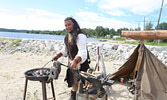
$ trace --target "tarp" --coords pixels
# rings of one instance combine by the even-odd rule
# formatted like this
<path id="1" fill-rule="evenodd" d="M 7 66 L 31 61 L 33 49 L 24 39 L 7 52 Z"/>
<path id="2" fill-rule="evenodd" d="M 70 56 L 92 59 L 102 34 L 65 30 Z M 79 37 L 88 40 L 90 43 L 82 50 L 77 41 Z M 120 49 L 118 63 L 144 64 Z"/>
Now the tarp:
<path id="1" fill-rule="evenodd" d="M 166 66 L 157 58 L 144 46 L 143 47 L 143 53 L 140 66 L 138 71 L 136 79 L 135 94 L 135 100 L 167 100 L 167 66 Z M 118 71 L 111 75 L 111 79 L 116 79 L 121 77 L 125 77 L 132 76 L 134 75 L 134 70 L 136 66 L 137 58 L 138 60 L 138 50 L 140 46 L 139 44 L 137 47 L 127 61 L 127 62 L 120 67 Z M 132 77 L 128 77 L 130 78 Z"/>
<path id="2" fill-rule="evenodd" d="M 136 87 L 135 100 L 167 100 L 167 67 L 157 58 L 144 46 L 144 50 L 141 64 L 136 80 Z"/>
<path id="3" fill-rule="evenodd" d="M 117 72 L 113 73 L 110 77 L 110 79 L 113 79 L 111 80 L 123 77 L 128 77 L 133 78 L 135 66 L 136 66 L 138 55 L 138 50 L 140 46 L 139 44 L 132 54 L 124 64 L 119 68 Z"/>

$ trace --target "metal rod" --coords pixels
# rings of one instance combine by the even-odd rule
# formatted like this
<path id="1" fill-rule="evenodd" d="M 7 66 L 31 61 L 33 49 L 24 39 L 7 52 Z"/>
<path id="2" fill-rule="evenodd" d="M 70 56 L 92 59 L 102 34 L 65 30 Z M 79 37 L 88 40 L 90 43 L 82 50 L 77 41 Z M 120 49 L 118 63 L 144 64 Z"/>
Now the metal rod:
<path id="1" fill-rule="evenodd" d="M 53 83 L 53 81 L 51 81 L 52 94 L 54 99 L 52 100 L 56 100 L 55 95 Z"/>
<path id="2" fill-rule="evenodd" d="M 27 89 L 28 79 L 26 77 L 25 84 L 24 93 L 23 100 L 27 99 L 26 98 L 26 93 Z"/>
<path id="3" fill-rule="evenodd" d="M 106 71 L 104 62 L 103 57 L 103 53 L 102 55 L 99 51 L 100 57 L 100 59 L 102 63 L 103 73 L 105 79 L 107 75 L 106 76 Z M 106 86 L 107 91 L 107 95 L 110 96 L 111 96 L 110 89 L 109 91 L 109 86 Z"/>
<path id="4" fill-rule="evenodd" d="M 48 61 L 45 65 L 44 64 L 41 68 L 41 69 L 44 68 L 47 64 L 51 62 L 53 60 Z"/>
<path id="5" fill-rule="evenodd" d="M 46 87 L 46 82 L 44 81 L 42 81 L 42 88 L 43 100 L 47 100 Z"/>
<path id="6" fill-rule="evenodd" d="M 62 65 L 66 67 L 68 67 L 70 66 L 60 63 Z"/>
<path id="7" fill-rule="evenodd" d="M 66 66 L 64 67 L 69 67 L 69 66 L 62 63 L 58 61 L 55 61 L 61 65 Z"/>

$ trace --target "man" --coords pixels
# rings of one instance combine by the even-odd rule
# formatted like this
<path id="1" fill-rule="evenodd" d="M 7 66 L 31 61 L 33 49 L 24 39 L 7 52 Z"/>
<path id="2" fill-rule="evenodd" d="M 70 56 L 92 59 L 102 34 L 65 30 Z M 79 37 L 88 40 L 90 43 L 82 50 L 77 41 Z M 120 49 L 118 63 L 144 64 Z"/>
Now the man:
<path id="1" fill-rule="evenodd" d="M 86 34 L 82 32 L 82 31 L 79 26 L 77 22 L 74 18 L 70 17 L 68 17 L 64 20 L 65 22 L 65 27 L 67 32 L 68 32 L 64 40 L 65 46 L 62 51 L 57 54 L 57 55 L 52 58 L 52 60 L 56 60 L 62 56 L 68 56 L 69 60 L 69 68 L 67 70 L 66 78 L 68 85 L 68 87 L 72 87 L 70 100 L 76 100 L 76 93 L 78 89 L 78 84 L 79 78 L 77 74 L 77 70 L 84 71 L 86 72 L 89 67 L 88 59 L 87 46 L 86 48 L 87 39 Z"/>

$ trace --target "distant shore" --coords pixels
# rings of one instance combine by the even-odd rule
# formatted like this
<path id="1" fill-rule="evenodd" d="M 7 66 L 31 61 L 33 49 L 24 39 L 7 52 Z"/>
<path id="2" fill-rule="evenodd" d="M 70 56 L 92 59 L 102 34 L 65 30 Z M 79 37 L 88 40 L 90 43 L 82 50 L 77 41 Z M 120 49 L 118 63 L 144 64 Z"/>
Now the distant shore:
<path id="1" fill-rule="evenodd" d="M 42 34 L 28 33 L 14 32 L 0 32 L 0 37 L 12 38 L 16 38 L 29 39 L 35 39 L 36 40 L 40 39 L 45 40 L 64 40 L 65 35 L 60 35 L 46 34 Z M 97 42 L 100 40 L 96 38 L 87 38 L 87 41 L 90 42 Z"/>

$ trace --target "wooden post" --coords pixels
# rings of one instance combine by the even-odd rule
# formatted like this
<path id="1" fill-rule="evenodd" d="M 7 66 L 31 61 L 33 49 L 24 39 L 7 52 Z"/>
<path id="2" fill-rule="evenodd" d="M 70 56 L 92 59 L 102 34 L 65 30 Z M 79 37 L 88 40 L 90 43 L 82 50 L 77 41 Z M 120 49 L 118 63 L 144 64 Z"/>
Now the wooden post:
<path id="1" fill-rule="evenodd" d="M 144 45 L 143 40 L 140 40 L 140 48 L 138 50 L 138 56 L 137 60 L 134 71 L 133 70 L 134 74 L 133 78 L 135 83 L 136 85 L 136 78 L 140 67 L 143 55 L 143 47 Z"/>
<path id="2" fill-rule="evenodd" d="M 143 40 L 140 40 L 140 48 L 138 50 L 138 57 L 137 62 L 135 67 L 135 71 L 138 71 L 140 67 L 143 54 L 143 48 L 144 44 Z"/>
<path id="3" fill-rule="evenodd" d="M 149 39 L 155 40 L 156 39 L 167 39 L 167 30 L 158 30 L 154 31 L 122 31 L 122 34 L 120 34 L 124 37 L 130 38 L 138 40 Z"/>

